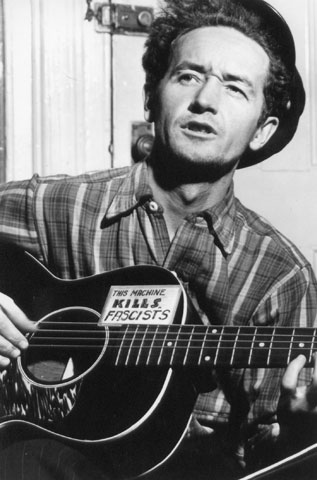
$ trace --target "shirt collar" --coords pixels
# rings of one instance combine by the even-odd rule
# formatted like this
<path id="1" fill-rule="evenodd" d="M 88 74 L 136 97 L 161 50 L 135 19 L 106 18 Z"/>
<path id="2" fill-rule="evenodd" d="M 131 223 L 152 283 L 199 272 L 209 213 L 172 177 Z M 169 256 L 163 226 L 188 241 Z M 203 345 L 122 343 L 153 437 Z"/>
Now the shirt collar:
<path id="1" fill-rule="evenodd" d="M 108 222 L 113 220 L 118 217 L 127 214 L 152 196 L 152 191 L 149 185 L 148 180 L 147 166 L 146 162 L 140 162 L 133 166 L 124 177 L 123 176 L 115 194 L 106 211 L 103 221 L 104 226 Z"/>
<path id="2" fill-rule="evenodd" d="M 106 224 L 113 221 L 120 216 L 126 215 L 138 206 L 154 196 L 148 181 L 148 168 L 146 162 L 140 162 L 135 165 L 129 170 L 127 175 L 123 177 L 113 198 L 108 207 L 101 226 L 106 226 Z M 236 212 L 233 182 L 232 182 L 223 200 L 214 206 L 199 214 L 204 217 L 226 253 L 231 254 L 234 242 L 235 224 L 235 218 Z"/>
<path id="3" fill-rule="evenodd" d="M 204 211 L 203 215 L 211 227 L 214 234 L 216 235 L 224 250 L 227 254 L 231 254 L 235 238 L 235 228 L 236 208 L 233 183 L 232 181 L 224 198 L 218 203 L 212 207 Z"/>

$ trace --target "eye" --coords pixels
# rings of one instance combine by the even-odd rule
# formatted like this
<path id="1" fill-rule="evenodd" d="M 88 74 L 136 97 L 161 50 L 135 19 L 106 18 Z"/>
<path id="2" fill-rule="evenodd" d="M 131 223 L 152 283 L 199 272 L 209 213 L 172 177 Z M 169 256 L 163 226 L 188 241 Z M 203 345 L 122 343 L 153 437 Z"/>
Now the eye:
<path id="1" fill-rule="evenodd" d="M 234 96 L 241 96 L 246 98 L 246 95 L 244 91 L 240 88 L 233 84 L 227 84 L 225 86 L 228 92 Z"/>
<path id="2" fill-rule="evenodd" d="M 184 73 L 179 73 L 178 78 L 179 82 L 184 85 L 191 85 L 196 84 L 200 82 L 200 80 L 199 75 L 188 72 L 182 72 Z"/>

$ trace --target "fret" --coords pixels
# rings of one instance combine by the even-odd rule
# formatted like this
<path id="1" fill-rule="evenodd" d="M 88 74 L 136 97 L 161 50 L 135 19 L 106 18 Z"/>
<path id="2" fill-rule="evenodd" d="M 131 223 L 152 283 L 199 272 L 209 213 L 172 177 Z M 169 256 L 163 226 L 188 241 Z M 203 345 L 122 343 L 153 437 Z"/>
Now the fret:
<path id="1" fill-rule="evenodd" d="M 140 360 L 142 355 L 146 350 L 145 343 L 145 339 L 146 339 L 149 327 L 149 325 L 146 325 L 142 340 L 141 339 L 140 347 L 139 347 L 137 356 L 135 364 L 137 367 L 140 363 Z"/>
<path id="2" fill-rule="evenodd" d="M 272 333 L 271 340 L 270 342 L 268 355 L 267 360 L 267 366 L 269 366 L 270 365 L 272 349 L 273 347 L 273 340 L 275 335 L 276 329 L 274 326 Z"/>
<path id="3" fill-rule="evenodd" d="M 238 339 L 240 332 L 241 328 L 239 327 L 237 331 L 236 338 L 235 336 L 234 344 L 231 357 L 230 362 L 230 366 L 232 366 L 234 361 L 235 354 L 237 346 Z"/>
<path id="4" fill-rule="evenodd" d="M 155 332 L 154 331 L 153 336 L 150 344 L 147 358 L 145 362 L 145 365 L 149 365 L 152 354 L 154 344 L 157 332 L 159 328 L 159 325 L 156 325 Z"/>
<path id="5" fill-rule="evenodd" d="M 183 365 L 187 365 L 198 366 L 199 364 L 199 360 L 201 356 L 205 337 L 206 337 L 207 328 L 203 325 L 195 325 L 189 326 L 188 324 L 187 329 L 188 329 L 187 336 L 186 345 L 182 348 L 186 348 L 186 352 L 183 361 Z"/>
<path id="6" fill-rule="evenodd" d="M 189 325 L 180 325 L 176 343 L 176 349 L 173 360 L 174 365 L 184 365 L 188 364 L 197 366 L 197 356 L 200 351 L 201 343 L 199 342 L 195 349 L 194 342 L 198 341 L 197 340 L 198 335 L 197 331 L 199 326 Z"/>
<path id="7" fill-rule="evenodd" d="M 189 352 L 191 348 L 191 344 L 193 336 L 194 330 L 195 332 L 195 328 L 196 327 L 192 326 L 188 341 L 185 347 L 183 348 L 186 348 L 186 352 L 183 361 L 183 365 L 185 366 L 187 362 Z"/>
<path id="8" fill-rule="evenodd" d="M 311 337 L 314 330 L 307 328 L 299 327 L 295 329 L 295 333 L 292 344 L 292 353 L 290 359 L 291 360 L 301 354 L 305 356 L 308 361 L 311 353 L 311 347 L 312 341 Z"/>
<path id="9" fill-rule="evenodd" d="M 291 341 L 290 341 L 288 354 L 287 361 L 287 365 L 290 361 L 292 352 L 292 349 L 294 338 L 295 329 L 293 329 L 292 334 Z"/>
<path id="10" fill-rule="evenodd" d="M 313 356 L 315 344 L 316 336 L 316 329 L 314 329 L 313 332 L 311 344 L 310 348 L 310 352 L 309 356 L 308 363 L 311 364 L 313 360 Z"/>
<path id="11" fill-rule="evenodd" d="M 252 355 L 250 353 L 249 364 L 252 368 L 252 366 L 265 367 L 268 363 L 268 358 L 270 354 L 270 360 L 272 355 L 274 351 L 274 347 L 272 341 L 272 328 L 265 326 L 257 326 L 256 329 L 252 344 Z"/>
<path id="12" fill-rule="evenodd" d="M 205 365 L 209 365 L 216 366 L 219 362 L 219 355 L 221 352 L 221 348 L 222 348 L 221 344 L 223 340 L 225 329 L 228 327 L 217 327 L 213 326 L 208 328 L 208 333 L 205 344 L 205 348 L 202 352 L 202 360 Z"/>
<path id="13" fill-rule="evenodd" d="M 129 327 L 126 327 L 124 333 L 118 352 L 117 357 L 115 362 L 115 366 L 119 366 L 120 362 L 120 357 L 122 353 L 123 345 L 125 341 L 128 328 Z"/>
<path id="14" fill-rule="evenodd" d="M 135 330 L 131 343 L 130 350 L 128 357 L 128 361 L 130 365 L 135 366 L 138 364 L 139 358 L 142 351 L 142 344 L 143 344 L 145 340 L 145 336 L 148 326 L 146 325 L 135 325 L 137 326 L 132 325 L 132 333 L 134 328 Z"/>
<path id="15" fill-rule="evenodd" d="M 217 366 L 221 343 L 224 330 L 224 327 L 222 327 L 220 337 L 219 335 L 218 343 L 216 349 L 216 353 L 214 361 L 214 366 Z"/>
<path id="16" fill-rule="evenodd" d="M 138 329 L 138 325 L 134 332 L 128 348 L 127 357 L 126 355 L 125 365 L 128 366 L 129 360 L 131 356 L 132 358 L 132 352 L 131 354 L 133 347 L 134 349 L 134 342 L 137 335 Z"/>
<path id="17" fill-rule="evenodd" d="M 252 360 L 252 356 L 254 349 L 255 341 L 257 333 L 257 327 L 255 327 L 254 334 L 252 339 L 252 343 L 251 344 L 249 357 L 248 361 L 248 365 L 251 365 Z"/>
<path id="18" fill-rule="evenodd" d="M 169 325 L 166 329 L 161 350 L 159 354 L 159 355 L 157 362 L 158 367 L 161 364 L 163 355 L 163 353 L 166 358 L 166 354 L 168 350 L 167 340 L 167 336 L 169 331 Z M 168 363 L 170 362 L 165 362 Z"/>
<path id="19" fill-rule="evenodd" d="M 222 332 L 221 337 L 218 344 L 217 349 L 217 357 L 215 365 L 220 366 L 229 366 L 230 364 L 232 350 L 234 346 L 236 339 L 237 331 L 239 327 L 229 326 L 224 326 Z"/>
<path id="20" fill-rule="evenodd" d="M 168 334 L 166 338 L 166 343 L 164 355 L 164 364 L 171 366 L 180 364 L 177 358 L 175 358 L 177 353 L 181 351 L 178 345 L 179 336 L 181 332 L 181 327 L 178 325 L 169 325 L 168 330 Z"/>
<path id="21" fill-rule="evenodd" d="M 201 365 L 202 361 L 203 353 L 206 347 L 206 341 L 208 332 L 209 334 L 210 327 L 207 327 L 203 336 L 202 344 L 201 345 L 200 352 L 197 364 L 200 365 Z M 217 331 L 218 330 L 212 327 L 211 333 L 216 335 Z"/>
<path id="22" fill-rule="evenodd" d="M 159 365 L 159 359 L 164 348 L 166 335 L 167 335 L 167 330 L 166 326 L 159 325 L 156 329 L 154 335 L 152 348 L 150 356 L 150 361 L 151 365 Z"/>
<path id="23" fill-rule="evenodd" d="M 214 354 L 215 349 L 213 348 L 211 338 L 208 342 L 208 351 L 206 348 L 206 338 L 208 330 L 208 327 L 202 325 L 200 326 L 194 326 L 194 330 L 191 341 L 189 346 L 187 360 L 187 364 L 197 366 L 201 363 L 202 354 L 205 353 L 205 363 L 213 364 Z"/>
<path id="24" fill-rule="evenodd" d="M 250 353 L 250 349 L 254 340 L 254 335 L 255 329 L 251 326 L 240 326 L 242 327 L 237 327 L 236 336 L 233 347 L 232 354 L 230 360 L 230 366 L 244 367 L 249 365 Z"/>
<path id="25" fill-rule="evenodd" d="M 177 348 L 177 344 L 179 340 L 179 337 L 181 330 L 182 329 L 178 328 L 175 340 L 171 342 L 171 348 L 173 348 L 172 353 L 172 355 L 170 361 L 171 367 L 174 363 L 174 361 L 176 353 Z M 175 362 L 176 364 L 177 366 L 177 362 Z M 180 351 L 179 348 L 178 351 Z M 169 341 L 168 343 L 170 343 Z"/>
<path id="26" fill-rule="evenodd" d="M 289 362 L 289 352 L 291 352 L 290 346 L 294 337 L 294 329 L 290 327 L 275 327 L 274 338 L 273 336 L 272 345 L 270 359 L 270 367 L 282 367 L 286 366 Z"/>

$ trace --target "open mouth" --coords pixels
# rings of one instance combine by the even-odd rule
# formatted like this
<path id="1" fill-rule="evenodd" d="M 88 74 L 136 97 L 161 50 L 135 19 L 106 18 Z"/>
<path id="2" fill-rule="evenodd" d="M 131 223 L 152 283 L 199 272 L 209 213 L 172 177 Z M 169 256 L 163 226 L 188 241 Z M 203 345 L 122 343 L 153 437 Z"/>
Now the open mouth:
<path id="1" fill-rule="evenodd" d="M 208 134 L 215 133 L 214 129 L 207 123 L 200 122 L 194 121 L 189 121 L 184 127 L 184 128 L 193 132 L 205 134 Z"/>

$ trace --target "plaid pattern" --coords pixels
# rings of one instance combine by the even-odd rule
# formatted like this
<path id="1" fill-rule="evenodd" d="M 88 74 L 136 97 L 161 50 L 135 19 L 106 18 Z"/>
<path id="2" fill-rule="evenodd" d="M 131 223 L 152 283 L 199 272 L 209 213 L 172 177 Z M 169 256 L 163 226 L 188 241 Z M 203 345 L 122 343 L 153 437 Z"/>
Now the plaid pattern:
<path id="1" fill-rule="evenodd" d="M 63 278 L 75 278 L 130 265 L 155 264 L 177 272 L 205 324 L 263 325 L 272 324 L 299 326 L 314 326 L 316 317 L 317 295 L 316 282 L 311 267 L 295 246 L 265 220 L 243 206 L 234 196 L 232 185 L 223 201 L 212 208 L 187 217 L 180 226 L 173 240 L 169 240 L 161 206 L 154 213 L 151 209 L 152 194 L 147 179 L 147 163 L 141 163 L 134 166 L 74 177 L 60 176 L 41 178 L 35 176 L 29 181 L 8 183 L 0 188 L 0 201 L 2 217 L 0 228 L 0 240 L 9 241 L 25 248 L 42 261 L 56 275 Z M 212 427 L 229 419 L 230 404 L 243 405 L 245 410 L 239 413 L 245 423 L 261 422 L 264 417 L 269 422 L 274 420 L 279 393 L 281 370 L 233 370 L 227 375 L 218 374 L 219 388 L 210 393 L 200 395 L 196 407 L 196 413 L 201 422 Z"/>

